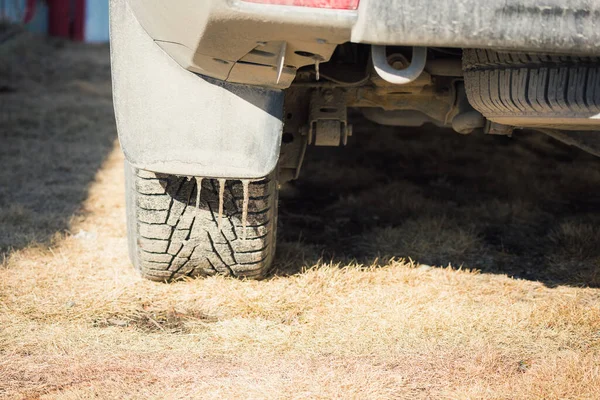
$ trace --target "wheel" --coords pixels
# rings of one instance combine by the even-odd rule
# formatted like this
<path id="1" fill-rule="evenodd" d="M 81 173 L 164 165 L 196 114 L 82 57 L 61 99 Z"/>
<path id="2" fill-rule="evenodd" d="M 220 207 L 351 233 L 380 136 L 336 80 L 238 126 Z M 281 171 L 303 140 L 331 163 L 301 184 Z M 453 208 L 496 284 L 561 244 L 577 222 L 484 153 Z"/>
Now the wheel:
<path id="1" fill-rule="evenodd" d="M 600 114 L 600 58 L 499 52 L 479 49 L 465 49 L 463 53 L 463 68 L 465 72 L 465 87 L 468 98 L 472 106 L 490 120 L 508 125 L 570 129 L 598 128 L 600 121 L 589 117 Z"/>
<path id="2" fill-rule="evenodd" d="M 221 274 L 244 278 L 259 279 L 267 274 L 274 258 L 276 240 L 277 210 L 277 184 L 274 174 L 261 180 L 253 181 L 248 184 L 247 216 L 244 229 L 244 185 L 241 181 L 206 179 L 200 180 L 193 178 L 155 173 L 137 169 L 126 162 L 126 201 L 129 250 L 131 261 L 144 278 L 159 281 L 172 281 L 180 278 Z M 199 182 L 201 186 L 199 206 L 196 202 Z M 222 200 L 222 217 L 219 218 L 220 196 Z"/>

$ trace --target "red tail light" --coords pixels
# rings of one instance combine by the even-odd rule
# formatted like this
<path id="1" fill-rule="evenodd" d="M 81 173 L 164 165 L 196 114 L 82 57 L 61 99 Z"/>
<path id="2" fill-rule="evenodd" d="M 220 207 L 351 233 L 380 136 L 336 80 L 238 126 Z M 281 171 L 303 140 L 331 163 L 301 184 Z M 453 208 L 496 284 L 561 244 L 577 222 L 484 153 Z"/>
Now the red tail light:
<path id="1" fill-rule="evenodd" d="M 356 10 L 360 0 L 242 0 L 246 2 L 265 4 L 278 5 L 297 6 L 319 8 L 351 10 Z"/>

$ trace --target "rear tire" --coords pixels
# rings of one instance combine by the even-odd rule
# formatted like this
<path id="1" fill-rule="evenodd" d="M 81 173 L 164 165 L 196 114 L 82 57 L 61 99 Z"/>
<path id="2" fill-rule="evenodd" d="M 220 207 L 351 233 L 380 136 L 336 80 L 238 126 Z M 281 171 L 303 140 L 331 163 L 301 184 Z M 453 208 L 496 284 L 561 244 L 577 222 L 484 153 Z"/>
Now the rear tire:
<path id="1" fill-rule="evenodd" d="M 137 169 L 126 162 L 126 200 L 129 249 L 131 261 L 144 278 L 157 281 L 170 281 L 182 278 L 220 274 L 244 278 L 258 279 L 264 277 L 271 267 L 275 252 L 277 215 L 277 184 L 274 175 L 249 183 L 249 201 L 245 241 L 242 220 L 243 198 L 243 187 L 241 181 L 227 180 L 225 185 L 223 211 L 220 230 L 218 213 L 219 205 L 219 181 L 214 179 L 202 179 L 200 207 L 196 205 L 197 181 L 186 177 L 155 173 Z"/>
<path id="2" fill-rule="evenodd" d="M 465 72 L 465 87 L 469 101 L 473 107 L 489 119 L 496 122 L 514 126 L 553 127 L 565 129 L 597 129 L 600 124 L 599 120 L 589 118 L 600 113 L 600 58 L 519 53 L 497 52 L 492 50 L 476 49 L 465 49 L 463 53 L 463 68 Z"/>

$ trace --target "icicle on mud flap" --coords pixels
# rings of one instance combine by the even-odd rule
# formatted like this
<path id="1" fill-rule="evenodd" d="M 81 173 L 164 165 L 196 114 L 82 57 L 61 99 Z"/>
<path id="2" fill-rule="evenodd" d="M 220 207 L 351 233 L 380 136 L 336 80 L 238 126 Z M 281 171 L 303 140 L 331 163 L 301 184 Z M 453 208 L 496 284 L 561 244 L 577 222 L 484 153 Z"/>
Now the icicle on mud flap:
<path id="1" fill-rule="evenodd" d="M 219 196 L 218 217 L 218 226 L 219 232 L 222 228 L 222 222 L 224 203 L 224 193 L 226 181 L 226 179 L 218 179 L 219 185 Z"/>
<path id="2" fill-rule="evenodd" d="M 250 180 L 246 179 L 241 180 L 243 188 L 243 199 L 242 222 L 242 229 L 243 227 L 242 239 L 246 241 L 247 233 L 247 219 L 248 215 L 249 197 L 249 188 Z"/>
<path id="3" fill-rule="evenodd" d="M 201 177 L 195 177 L 196 182 L 197 186 L 196 201 L 196 214 L 199 215 L 200 211 L 200 202 L 202 186 L 203 178 Z"/>
<path id="4" fill-rule="evenodd" d="M 243 192 L 242 221 L 242 240 L 246 240 L 247 236 L 247 226 L 249 202 L 249 184 L 253 181 L 249 179 L 239 179 L 242 184 Z M 226 182 L 226 179 L 218 179 L 219 185 L 219 199 L 217 223 L 218 229 L 222 230 L 222 223 L 224 207 L 224 194 Z M 188 176 L 186 180 L 191 181 L 193 177 L 196 182 L 197 189 L 196 196 L 196 208 L 197 216 L 200 212 L 200 206 L 203 177 L 194 177 Z"/>

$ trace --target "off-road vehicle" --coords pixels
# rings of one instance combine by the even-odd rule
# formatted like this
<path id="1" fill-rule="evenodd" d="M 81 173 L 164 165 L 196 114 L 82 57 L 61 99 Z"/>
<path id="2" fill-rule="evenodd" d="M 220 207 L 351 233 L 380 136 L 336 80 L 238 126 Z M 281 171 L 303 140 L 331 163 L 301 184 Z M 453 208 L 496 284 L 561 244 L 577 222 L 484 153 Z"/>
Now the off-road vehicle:
<path id="1" fill-rule="evenodd" d="M 144 277 L 162 281 L 188 276 L 223 274 L 249 278 L 262 278 L 272 265 L 276 242 L 278 186 L 299 177 L 305 153 L 315 146 L 344 146 L 353 136 L 348 117 L 349 108 L 380 124 L 410 127 L 431 123 L 462 134 L 511 135 L 515 129 L 534 128 L 595 154 L 600 151 L 595 139 L 600 122 L 600 2 L 587 0 L 263 0 L 111 0 L 111 44 L 115 109 L 120 141 L 126 157 L 127 210 L 130 256 Z"/>

